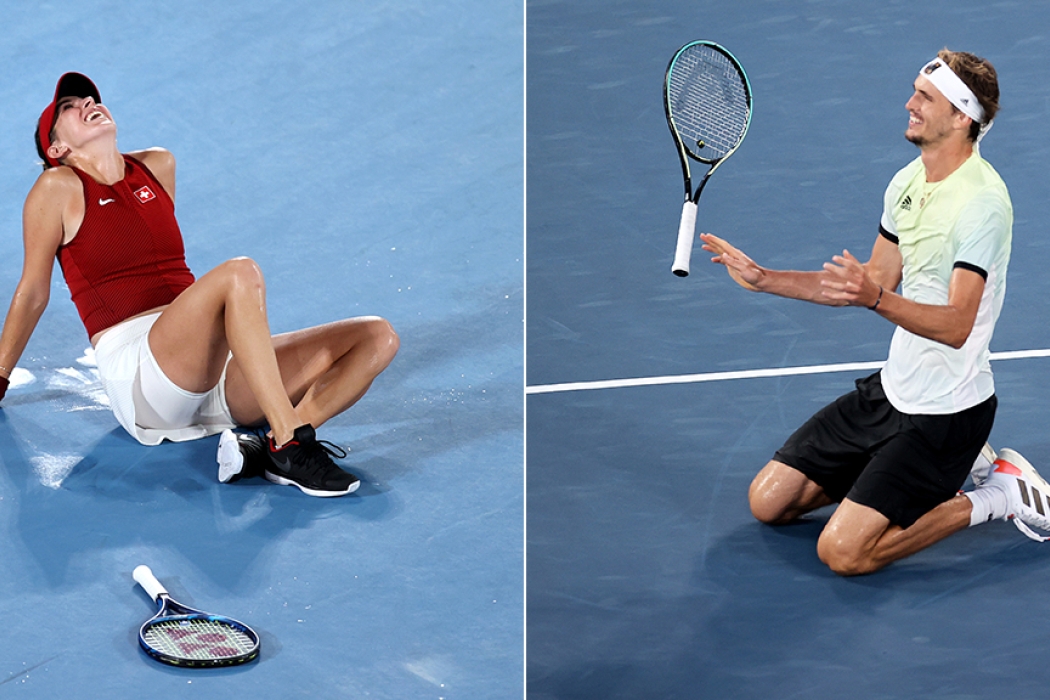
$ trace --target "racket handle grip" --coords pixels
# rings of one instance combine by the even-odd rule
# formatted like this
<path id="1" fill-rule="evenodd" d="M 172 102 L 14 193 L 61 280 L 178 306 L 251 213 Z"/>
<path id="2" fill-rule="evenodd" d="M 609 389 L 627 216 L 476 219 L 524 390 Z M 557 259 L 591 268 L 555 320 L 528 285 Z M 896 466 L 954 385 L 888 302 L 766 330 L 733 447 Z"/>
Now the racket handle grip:
<path id="1" fill-rule="evenodd" d="M 683 205 L 676 249 L 672 270 L 675 275 L 682 277 L 688 276 L 697 214 L 697 204 L 687 199 Z"/>
<path id="2" fill-rule="evenodd" d="M 162 595 L 167 595 L 167 591 L 154 575 L 149 567 L 145 565 L 138 565 L 133 572 L 133 578 L 151 597 L 155 602 Z"/>

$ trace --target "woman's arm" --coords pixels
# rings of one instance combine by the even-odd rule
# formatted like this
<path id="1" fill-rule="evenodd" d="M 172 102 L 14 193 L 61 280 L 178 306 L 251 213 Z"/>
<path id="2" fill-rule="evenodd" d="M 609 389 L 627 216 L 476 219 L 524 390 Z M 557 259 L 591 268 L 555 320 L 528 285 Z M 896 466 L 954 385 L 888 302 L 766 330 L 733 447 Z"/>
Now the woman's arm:
<path id="1" fill-rule="evenodd" d="M 74 173 L 56 168 L 41 175 L 27 197 L 23 212 L 24 261 L 22 274 L 12 299 L 0 336 L 0 377 L 7 379 L 20 358 L 49 300 L 51 277 L 56 253 L 63 239 L 65 213 L 73 196 L 79 194 L 80 183 Z M 6 392 L 6 380 L 3 387 Z"/>

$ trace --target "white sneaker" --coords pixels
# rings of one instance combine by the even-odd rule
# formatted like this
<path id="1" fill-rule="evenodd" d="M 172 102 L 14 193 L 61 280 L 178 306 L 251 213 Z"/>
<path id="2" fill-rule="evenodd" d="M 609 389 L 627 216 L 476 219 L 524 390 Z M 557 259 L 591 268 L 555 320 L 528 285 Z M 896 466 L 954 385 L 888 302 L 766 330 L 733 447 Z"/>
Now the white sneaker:
<path id="1" fill-rule="evenodd" d="M 227 428 L 221 435 L 217 452 L 218 472 L 218 480 L 223 483 L 230 483 L 246 477 L 261 476 L 269 462 L 264 438 L 255 433 L 235 433 Z"/>
<path id="2" fill-rule="evenodd" d="M 971 469 L 970 475 L 975 487 L 981 486 L 987 479 L 997 458 L 995 450 L 986 442 Z"/>
<path id="3" fill-rule="evenodd" d="M 1030 538 L 1040 542 L 1050 540 L 1050 536 L 1044 536 L 1032 531 L 1033 527 L 1050 533 L 1050 485 L 1045 481 L 1025 458 L 1012 449 L 1004 448 L 999 454 L 994 463 L 994 468 L 985 480 L 989 482 L 999 482 L 1004 489 L 1008 500 L 1008 510 L 1005 519 L 1012 520 L 1021 532 Z"/>

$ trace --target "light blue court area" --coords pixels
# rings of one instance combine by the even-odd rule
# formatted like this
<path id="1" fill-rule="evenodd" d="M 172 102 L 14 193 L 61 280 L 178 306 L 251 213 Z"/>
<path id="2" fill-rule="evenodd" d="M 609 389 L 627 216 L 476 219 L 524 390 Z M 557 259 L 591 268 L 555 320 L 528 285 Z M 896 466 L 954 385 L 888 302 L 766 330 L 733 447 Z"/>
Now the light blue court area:
<path id="1" fill-rule="evenodd" d="M 718 41 L 737 56 L 751 77 L 755 115 L 743 146 L 713 176 L 700 200 L 697 229 L 723 235 L 762 265 L 813 270 L 845 247 L 865 259 L 876 239 L 886 183 L 918 153 L 904 138 L 911 85 L 920 67 L 944 46 L 985 56 L 999 69 L 1003 108 L 981 149 L 1009 186 L 1016 214 L 1006 302 L 992 345 L 999 407 L 991 442 L 1016 449 L 1049 473 L 1050 314 L 1045 273 L 1050 263 L 1046 120 L 1050 105 L 1047 3 L 792 1 L 537 1 L 527 3 L 527 215 L 527 579 L 527 683 L 529 700 L 1044 697 L 1050 681 L 1046 663 L 1050 547 L 1033 543 L 1004 522 L 967 530 L 874 576 L 838 578 L 816 559 L 816 540 L 830 509 L 790 528 L 762 527 L 749 514 L 746 491 L 754 475 L 796 427 L 886 357 L 892 326 L 862 309 L 830 309 L 744 292 L 696 246 L 689 278 L 670 274 L 682 201 L 681 169 L 663 113 L 661 87 L 667 62 L 679 47 L 697 38 Z"/>
<path id="2" fill-rule="evenodd" d="M 0 313 L 4 313 L 21 271 L 21 205 L 40 169 L 30 135 L 62 72 L 76 70 L 93 77 L 118 124 L 122 150 L 165 146 L 178 158 L 178 214 L 191 267 L 198 276 L 234 255 L 251 256 L 266 274 L 271 327 L 277 333 L 350 316 L 377 314 L 390 320 L 401 337 L 401 352 L 360 403 L 322 428 L 318 435 L 352 450 L 344 463 L 364 481 L 359 493 L 339 499 L 314 499 L 258 479 L 221 486 L 215 479 L 216 438 L 146 448 L 126 436 L 106 407 L 85 333 L 57 271 L 50 303 L 0 407 L 0 698 L 204 698 L 521 698 L 523 683 L 523 256 L 523 8 L 520 3 L 456 0 L 447 3 L 111 2 L 0 3 L 3 117 L 0 144 Z M 167 668 L 148 659 L 137 648 L 136 631 L 154 607 L 130 576 L 144 562 L 180 602 L 245 620 L 262 635 L 262 657 L 245 668 L 197 671 Z"/>

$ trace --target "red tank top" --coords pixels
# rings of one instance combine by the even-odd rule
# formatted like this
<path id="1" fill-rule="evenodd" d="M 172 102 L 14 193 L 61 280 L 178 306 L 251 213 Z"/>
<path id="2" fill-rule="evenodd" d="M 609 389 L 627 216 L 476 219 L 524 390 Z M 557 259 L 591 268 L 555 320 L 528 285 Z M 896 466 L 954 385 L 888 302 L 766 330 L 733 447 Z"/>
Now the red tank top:
<path id="1" fill-rule="evenodd" d="M 182 236 L 174 214 L 174 203 L 150 171 L 136 159 L 125 155 L 125 177 L 111 186 L 100 184 L 81 171 L 72 168 L 82 181 L 85 200 L 84 220 L 71 243 L 58 248 L 57 256 L 72 297 L 90 337 L 130 317 L 156 307 L 168 304 L 196 280 L 186 265 Z"/>

